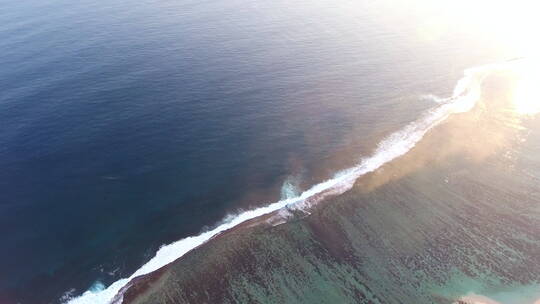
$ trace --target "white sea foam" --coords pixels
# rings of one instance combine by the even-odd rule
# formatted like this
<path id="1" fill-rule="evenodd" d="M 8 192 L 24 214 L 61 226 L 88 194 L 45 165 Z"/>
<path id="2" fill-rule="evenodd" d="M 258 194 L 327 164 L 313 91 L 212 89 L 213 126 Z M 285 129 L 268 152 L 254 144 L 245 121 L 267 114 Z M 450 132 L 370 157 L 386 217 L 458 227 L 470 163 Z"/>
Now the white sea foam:
<path id="1" fill-rule="evenodd" d="M 379 168 L 383 165 L 406 153 L 416 145 L 428 131 L 446 119 L 449 115 L 468 111 L 473 108 L 481 94 L 481 84 L 486 75 L 496 70 L 509 68 L 510 62 L 500 64 L 484 66 L 466 70 L 463 78 L 459 80 L 451 97 L 444 99 L 438 99 L 438 106 L 425 113 L 417 120 L 409 124 L 380 142 L 372 156 L 362 159 L 357 166 L 336 173 L 334 177 L 313 186 L 296 197 L 289 197 L 263 207 L 243 212 L 235 216 L 229 216 L 222 224 L 211 230 L 202 233 L 196 236 L 189 237 L 161 247 L 153 258 L 140 268 L 128 278 L 118 280 L 104 290 L 90 290 L 78 297 L 69 300 L 68 304 L 96 304 L 121 303 L 122 297 L 122 289 L 132 279 L 138 276 L 150 273 L 170 263 L 224 231 L 234 227 L 246 221 L 284 208 L 306 210 L 326 197 L 332 195 L 339 195 L 351 189 L 357 179 L 363 175 Z"/>
<path id="2" fill-rule="evenodd" d="M 422 101 L 423 100 L 427 100 L 432 101 L 439 104 L 444 102 L 448 99 L 446 98 L 440 97 L 436 95 L 432 94 L 425 94 L 420 97 Z"/>
<path id="3" fill-rule="evenodd" d="M 297 197 L 301 192 L 299 186 L 299 180 L 297 177 L 293 176 L 289 176 L 284 182 L 281 189 L 281 195 L 280 199 L 283 200 L 285 199 Z"/>

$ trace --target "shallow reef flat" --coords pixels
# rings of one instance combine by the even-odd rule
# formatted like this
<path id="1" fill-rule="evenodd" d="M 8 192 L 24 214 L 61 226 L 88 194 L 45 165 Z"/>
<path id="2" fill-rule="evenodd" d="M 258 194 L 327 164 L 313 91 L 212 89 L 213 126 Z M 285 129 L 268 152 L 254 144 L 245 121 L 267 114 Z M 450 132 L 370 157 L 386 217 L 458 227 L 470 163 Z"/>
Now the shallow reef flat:
<path id="1" fill-rule="evenodd" d="M 273 226 L 261 219 L 259 225 L 243 225 L 224 233 L 156 272 L 134 280 L 124 296 L 124 303 L 415 303 L 468 303 L 473 299 L 483 298 L 496 303 L 533 303 L 540 298 L 539 276 L 540 270 L 540 207 L 539 175 L 540 135 L 535 127 L 518 128 L 507 118 L 503 119 L 488 107 L 480 106 L 469 113 L 457 115 L 432 131 L 406 155 L 361 178 L 351 190 L 339 196 L 328 199 L 314 208 L 309 216 L 296 216 L 284 224 Z M 520 124 L 539 124 L 534 119 Z"/>

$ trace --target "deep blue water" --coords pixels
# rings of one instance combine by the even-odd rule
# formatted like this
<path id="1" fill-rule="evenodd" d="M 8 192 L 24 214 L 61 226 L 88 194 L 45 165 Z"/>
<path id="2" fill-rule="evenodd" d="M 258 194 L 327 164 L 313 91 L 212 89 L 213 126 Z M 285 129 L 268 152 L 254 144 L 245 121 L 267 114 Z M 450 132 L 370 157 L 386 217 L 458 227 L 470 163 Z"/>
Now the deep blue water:
<path id="1" fill-rule="evenodd" d="M 448 94 L 466 67 L 507 58 L 494 50 L 491 44 L 456 27 L 432 42 L 417 37 L 418 24 L 409 19 L 407 10 L 387 14 L 388 2 L 377 5 L 364 1 L 231 1 L 150 0 L 76 1 L 0 0 L 0 302 L 53 303 L 70 288 L 80 294 L 98 281 L 108 284 L 130 273 L 151 257 L 160 245 L 200 232 L 233 212 L 279 199 L 281 184 L 291 175 L 307 186 L 321 180 L 372 150 L 379 139 L 414 119 L 430 103 L 418 97 L 424 94 Z"/>

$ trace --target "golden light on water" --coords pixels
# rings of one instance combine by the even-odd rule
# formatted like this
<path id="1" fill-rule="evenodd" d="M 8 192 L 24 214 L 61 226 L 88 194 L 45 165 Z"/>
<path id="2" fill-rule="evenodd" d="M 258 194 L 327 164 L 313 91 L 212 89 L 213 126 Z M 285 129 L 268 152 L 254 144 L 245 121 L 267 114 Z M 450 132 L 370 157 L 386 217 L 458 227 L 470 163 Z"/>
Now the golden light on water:
<path id="1" fill-rule="evenodd" d="M 540 1 L 522 0 L 455 0 L 451 1 L 439 0 L 419 0 L 425 10 L 422 15 L 424 20 L 419 27 L 419 38 L 425 41 L 438 41 L 448 32 L 458 32 L 462 37 L 469 36 L 472 42 L 470 51 L 474 53 L 475 43 L 487 44 L 492 48 L 493 54 L 480 54 L 479 59 L 486 58 L 486 63 L 495 62 L 502 62 L 515 58 L 522 58 L 513 62 L 511 70 L 514 77 L 514 85 L 510 93 L 512 97 L 510 109 L 513 113 L 523 116 L 530 116 L 540 113 L 540 20 L 539 16 L 540 8 Z"/>
<path id="2" fill-rule="evenodd" d="M 456 0 L 447 2 L 435 0 L 436 4 L 442 6 L 452 23 L 460 24 L 474 36 L 479 38 L 490 37 L 489 41 L 494 41 L 492 48 L 505 51 L 500 53 L 509 56 L 501 60 L 507 60 L 518 57 L 523 58 L 515 61 L 515 85 L 512 91 L 512 111 L 517 114 L 530 116 L 540 113 L 540 19 L 537 14 L 540 10 L 540 2 L 528 0 L 517 0 L 513 1 L 507 0 Z"/>

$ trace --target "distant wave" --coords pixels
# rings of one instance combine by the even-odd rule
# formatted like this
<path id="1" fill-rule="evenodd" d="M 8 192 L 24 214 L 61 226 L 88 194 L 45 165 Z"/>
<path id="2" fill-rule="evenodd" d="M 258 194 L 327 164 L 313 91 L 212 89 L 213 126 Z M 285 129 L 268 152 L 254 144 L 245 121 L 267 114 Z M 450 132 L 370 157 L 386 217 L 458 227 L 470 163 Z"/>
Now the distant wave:
<path id="1" fill-rule="evenodd" d="M 234 216 L 228 216 L 223 223 L 212 230 L 204 232 L 196 236 L 188 237 L 167 245 L 162 246 L 156 253 L 156 255 L 128 278 L 120 279 L 105 289 L 97 291 L 90 290 L 78 297 L 72 298 L 66 302 L 70 304 L 96 304 L 121 303 L 125 287 L 131 279 L 154 271 L 170 263 L 224 231 L 232 228 L 248 220 L 280 210 L 298 209 L 306 211 L 326 197 L 341 194 L 351 189 L 358 178 L 367 173 L 372 172 L 389 162 L 407 153 L 419 142 L 428 131 L 442 122 L 449 116 L 455 113 L 467 112 L 473 108 L 481 96 L 481 85 L 485 77 L 492 72 L 509 68 L 513 61 L 509 61 L 501 63 L 483 66 L 465 70 L 464 75 L 457 83 L 450 98 L 436 98 L 438 105 L 434 108 L 425 112 L 418 120 L 410 123 L 381 141 L 375 151 L 370 157 L 364 158 L 355 166 L 337 173 L 330 179 L 315 185 L 295 197 L 286 198 L 263 207 L 243 212 Z"/>

